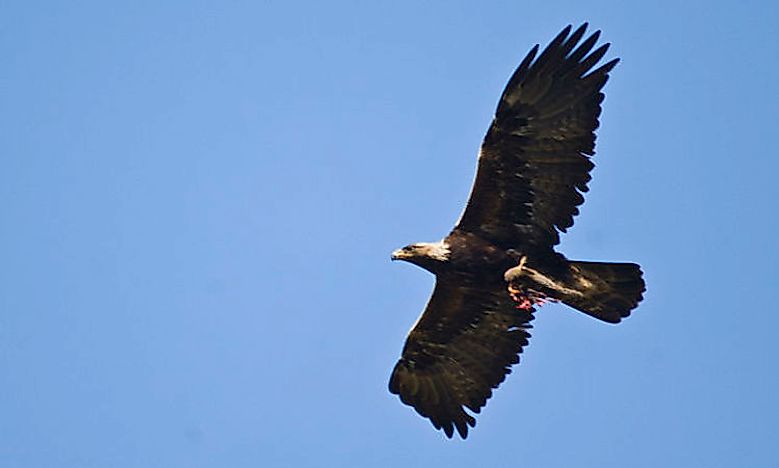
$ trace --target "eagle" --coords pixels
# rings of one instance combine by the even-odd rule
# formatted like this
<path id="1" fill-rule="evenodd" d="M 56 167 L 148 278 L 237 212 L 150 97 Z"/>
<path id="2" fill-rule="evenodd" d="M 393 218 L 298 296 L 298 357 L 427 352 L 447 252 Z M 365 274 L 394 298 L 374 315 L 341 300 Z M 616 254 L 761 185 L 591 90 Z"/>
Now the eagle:
<path id="1" fill-rule="evenodd" d="M 598 66 L 611 44 L 597 46 L 600 30 L 584 39 L 587 22 L 572 32 L 571 24 L 564 28 L 539 55 L 539 45 L 532 48 L 510 78 L 479 151 L 477 173 L 466 208 L 451 233 L 439 242 L 412 244 L 392 252 L 392 260 L 408 261 L 436 275 L 435 287 L 423 313 L 411 329 L 389 382 L 389 390 L 452 439 L 455 429 L 462 439 L 467 438 L 469 427 L 475 427 L 475 416 L 510 372 L 528 341 L 535 307 L 548 301 L 560 302 L 601 321 L 616 324 L 631 313 L 643 298 L 645 285 L 639 264 L 572 261 L 555 250 L 560 234 L 570 228 L 587 191 L 602 100 L 602 90 L 619 58 Z"/>

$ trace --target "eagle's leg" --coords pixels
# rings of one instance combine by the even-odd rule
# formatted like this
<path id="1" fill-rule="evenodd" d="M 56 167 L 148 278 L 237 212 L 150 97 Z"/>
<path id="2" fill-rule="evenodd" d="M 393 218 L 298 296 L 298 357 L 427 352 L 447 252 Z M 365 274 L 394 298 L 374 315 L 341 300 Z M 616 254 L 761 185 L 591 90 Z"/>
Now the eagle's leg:
<path id="1" fill-rule="evenodd" d="M 534 304 L 526 291 L 516 286 L 513 280 L 519 277 L 526 262 L 527 258 L 526 256 L 522 256 L 519 261 L 519 265 L 506 271 L 503 278 L 509 283 L 508 287 L 508 291 L 513 300 L 517 303 L 516 308 L 524 310 L 530 310 Z"/>
<path id="2" fill-rule="evenodd" d="M 518 266 L 508 269 L 504 274 L 504 280 L 509 283 L 511 283 L 522 275 L 522 270 L 527 260 L 527 256 L 523 256 L 520 258 Z"/>
<path id="3" fill-rule="evenodd" d="M 508 283 L 508 291 L 513 300 L 517 303 L 516 308 L 524 310 L 529 310 L 535 305 L 542 305 L 550 301 L 556 301 L 542 292 L 529 288 L 519 286 L 519 279 L 522 275 L 522 271 L 527 261 L 527 256 L 522 256 L 519 261 L 519 265 L 508 270 L 504 273 L 504 278 Z"/>

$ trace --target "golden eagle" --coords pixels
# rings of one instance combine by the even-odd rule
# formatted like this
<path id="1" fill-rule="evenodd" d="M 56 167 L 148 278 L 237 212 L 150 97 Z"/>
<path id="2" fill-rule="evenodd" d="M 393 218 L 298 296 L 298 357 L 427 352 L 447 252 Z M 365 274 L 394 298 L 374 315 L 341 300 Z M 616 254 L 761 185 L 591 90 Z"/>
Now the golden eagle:
<path id="1" fill-rule="evenodd" d="M 570 24 L 537 56 L 538 44 L 528 53 L 510 79 L 500 99 L 496 113 L 480 148 L 477 173 L 468 204 L 452 232 L 440 242 L 412 244 L 392 253 L 392 259 L 411 262 L 435 274 L 437 283 L 424 312 L 411 330 L 390 379 L 389 390 L 451 438 L 455 429 L 464 440 L 476 419 L 470 413 L 478 413 L 515 364 L 530 335 L 534 306 L 547 301 L 559 301 L 604 322 L 617 323 L 639 304 L 646 287 L 638 264 L 571 261 L 554 250 L 560 233 L 571 227 L 589 181 L 598 119 L 604 95 L 601 91 L 618 58 L 594 68 L 606 53 L 609 43 L 594 48 L 600 34 L 599 30 L 583 40 L 587 23 L 572 31 Z"/>

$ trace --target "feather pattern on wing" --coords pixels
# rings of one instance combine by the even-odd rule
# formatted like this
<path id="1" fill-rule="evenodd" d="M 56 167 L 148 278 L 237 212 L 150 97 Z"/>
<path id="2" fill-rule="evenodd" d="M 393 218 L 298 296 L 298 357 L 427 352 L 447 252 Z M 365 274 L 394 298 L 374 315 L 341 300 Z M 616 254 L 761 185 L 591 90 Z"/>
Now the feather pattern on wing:
<path id="1" fill-rule="evenodd" d="M 593 69 L 607 51 L 609 43 L 592 50 L 599 37 L 599 30 L 580 43 L 586 28 L 585 23 L 571 34 L 571 25 L 564 29 L 536 59 L 538 45 L 532 49 L 514 73 L 502 95 L 493 121 L 481 146 L 477 174 L 468 203 L 456 228 L 477 234 L 503 247 L 510 248 L 529 246 L 549 247 L 559 243 L 559 233 L 572 226 L 590 179 L 589 171 L 595 166 L 589 159 L 594 153 L 595 135 L 604 95 L 600 92 L 618 59 L 612 60 L 597 69 Z"/>
<path id="2" fill-rule="evenodd" d="M 533 310 L 518 310 L 506 292 L 505 285 L 468 285 L 459 277 L 439 277 L 432 296 L 424 312 L 408 336 L 401 358 L 394 368 L 388 389 L 399 396 L 403 402 L 415 408 L 418 413 L 429 419 L 437 429 L 441 429 L 451 438 L 455 429 L 463 439 L 467 436 L 468 426 L 475 427 L 475 418 L 464 409 L 478 413 L 498 386 L 510 372 L 510 366 L 519 362 L 519 354 L 528 342 L 530 324 Z"/>

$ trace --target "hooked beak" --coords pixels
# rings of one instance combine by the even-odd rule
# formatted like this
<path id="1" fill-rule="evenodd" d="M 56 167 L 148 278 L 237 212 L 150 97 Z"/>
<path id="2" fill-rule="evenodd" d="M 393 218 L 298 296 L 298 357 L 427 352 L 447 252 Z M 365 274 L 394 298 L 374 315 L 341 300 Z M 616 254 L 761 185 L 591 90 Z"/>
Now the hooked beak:
<path id="1" fill-rule="evenodd" d="M 400 260 L 404 258 L 404 252 L 401 250 L 403 249 L 399 249 L 392 252 L 391 257 L 391 261 Z"/>

